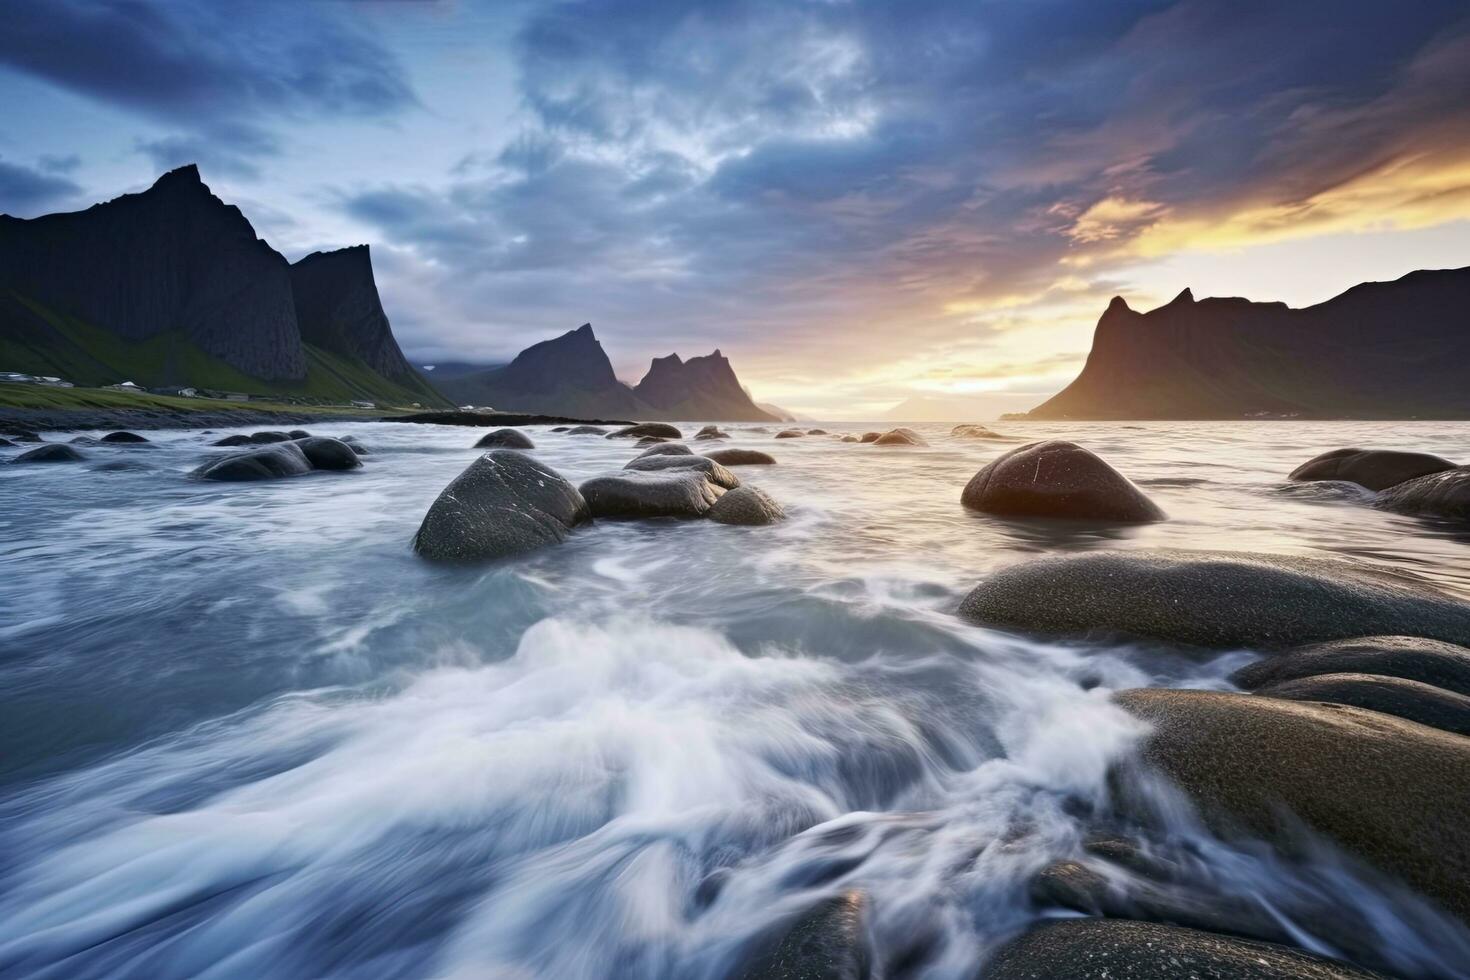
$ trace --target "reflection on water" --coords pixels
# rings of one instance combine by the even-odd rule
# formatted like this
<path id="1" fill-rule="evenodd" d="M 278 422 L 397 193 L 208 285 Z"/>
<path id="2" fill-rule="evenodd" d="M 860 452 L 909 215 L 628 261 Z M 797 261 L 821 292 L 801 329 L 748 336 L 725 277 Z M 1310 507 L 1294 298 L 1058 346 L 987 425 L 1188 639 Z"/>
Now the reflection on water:
<path id="1" fill-rule="evenodd" d="M 1286 485 L 1283 475 L 1318 451 L 1350 445 L 1415 449 L 1470 461 L 1470 427 L 1431 423 L 1024 424 L 1010 426 L 1026 438 L 1070 438 L 1099 453 L 1144 487 L 1171 519 L 1136 527 L 1009 521 L 964 512 L 957 501 L 967 479 L 1010 445 L 952 439 L 944 426 L 919 426 L 931 448 L 876 448 L 819 436 L 779 441 L 732 425 L 733 444 L 770 450 L 781 464 L 737 471 L 785 504 L 792 520 L 767 529 L 665 521 L 597 523 L 536 556 L 477 568 L 438 568 L 415 561 L 407 545 L 430 501 L 474 456 L 475 430 L 375 424 L 318 426 L 326 434 L 353 433 L 374 450 L 363 470 L 246 486 L 188 481 L 213 436 L 161 432 L 149 447 L 92 447 L 82 465 L 0 469 L 0 975 L 725 977 L 755 935 L 824 895 L 857 886 L 871 895 L 875 941 L 892 976 L 969 977 L 985 947 L 1032 916 L 1025 883 L 1052 858 L 1083 855 L 1084 831 L 1110 806 L 1106 773 L 1140 733 L 1107 699 L 1113 688 L 1152 684 L 1219 687 L 1248 652 L 1205 660 L 1144 648 L 1085 649 L 1013 639 L 958 624 L 952 608 L 989 569 L 1061 549 L 1189 547 L 1331 555 L 1407 568 L 1470 595 L 1465 533 L 1377 511 L 1344 484 Z M 1151 837 L 1191 895 L 1270 917 L 1292 941 L 1415 975 L 1452 975 L 1470 964 L 1456 928 L 1326 853 L 1303 864 L 1221 846 L 1182 818 Z M 541 457 L 575 481 L 627 461 L 629 443 L 530 430 Z M 1305 929 L 1326 907 L 1353 925 L 1348 938 Z M 837 434 L 875 426 L 822 424 Z"/>

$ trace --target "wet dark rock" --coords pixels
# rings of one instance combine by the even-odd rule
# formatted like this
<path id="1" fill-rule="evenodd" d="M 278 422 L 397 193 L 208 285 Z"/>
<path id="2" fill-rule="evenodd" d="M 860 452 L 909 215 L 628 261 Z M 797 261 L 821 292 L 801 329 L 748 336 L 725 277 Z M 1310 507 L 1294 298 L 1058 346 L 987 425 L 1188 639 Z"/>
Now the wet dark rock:
<path id="1" fill-rule="evenodd" d="M 768 454 L 756 450 L 736 448 L 711 450 L 703 455 L 725 466 L 752 465 L 774 465 L 777 461 Z"/>
<path id="2" fill-rule="evenodd" d="M 882 434 L 872 441 L 873 446 L 928 446 L 927 441 L 915 431 L 906 427 L 898 427 Z"/>
<path id="3" fill-rule="evenodd" d="M 0 436 L 0 447 L 12 447 L 16 445 L 16 443 L 7 438 Z"/>
<path id="4" fill-rule="evenodd" d="M 710 509 L 707 515 L 709 519 L 724 524 L 754 526 L 768 525 L 783 520 L 786 515 L 781 506 L 761 489 L 751 486 L 740 486 L 724 494 Z"/>
<path id="5" fill-rule="evenodd" d="M 799 918 L 782 934 L 771 936 L 758 945 L 763 946 L 737 975 L 742 980 L 867 980 L 873 975 L 866 928 L 867 902 L 862 892 L 851 890 L 821 903 Z"/>
<path id="6" fill-rule="evenodd" d="M 646 422 L 625 427 L 608 434 L 606 438 L 640 438 L 649 436 L 670 439 L 682 439 L 682 433 L 678 428 L 668 423 L 656 422 Z"/>
<path id="7" fill-rule="evenodd" d="M 10 461 L 14 464 L 71 462 L 79 461 L 85 458 L 82 453 L 67 445 L 52 443 L 43 445 L 20 454 Z"/>
<path id="8" fill-rule="evenodd" d="M 960 616 L 977 625 L 1048 635 L 1128 635 L 1215 649 L 1282 649 L 1307 643 L 1371 635 L 1412 635 L 1453 642 L 1470 641 L 1470 605 L 1447 596 L 1421 580 L 1405 574 L 1338 560 L 1215 551 L 1098 552 L 1050 556 L 1003 568 L 973 590 L 960 604 Z"/>
<path id="9" fill-rule="evenodd" d="M 635 458 L 641 459 L 653 456 L 668 455 L 693 455 L 692 449 L 681 443 L 671 443 L 661 442 L 647 448 Z"/>
<path id="10" fill-rule="evenodd" d="M 1375 505 L 1382 509 L 1412 516 L 1425 517 L 1461 523 L 1470 523 L 1470 467 L 1461 467 L 1405 481 L 1381 492 Z"/>
<path id="11" fill-rule="evenodd" d="M 294 437 L 286 432 L 268 430 L 254 433 L 249 436 L 249 442 L 253 444 L 271 444 L 292 441 Z"/>
<path id="12" fill-rule="evenodd" d="M 639 448 L 656 445 L 668 442 L 669 440 L 663 437 L 653 436 L 646 436 L 638 439 L 635 443 L 635 448 Z"/>
<path id="13" fill-rule="evenodd" d="M 860 442 L 865 444 L 875 442 L 882 437 L 883 433 L 874 431 L 866 432 L 860 437 Z"/>
<path id="14" fill-rule="evenodd" d="M 854 435 L 845 435 L 841 437 L 841 441 L 845 443 L 856 443 L 860 442 L 859 437 Z"/>
<path id="15" fill-rule="evenodd" d="M 292 441 L 299 447 L 315 470 L 344 471 L 360 467 L 362 464 L 354 447 L 343 441 L 327 437 L 310 436 Z"/>
<path id="16" fill-rule="evenodd" d="M 786 429 L 777 433 L 773 438 L 780 439 L 799 438 L 807 436 L 802 430 L 795 429 Z"/>
<path id="17" fill-rule="evenodd" d="M 242 434 L 234 434 L 222 438 L 212 443 L 213 446 L 222 447 L 232 447 L 252 444 L 251 436 Z"/>
<path id="18" fill-rule="evenodd" d="M 568 432 L 571 427 L 563 425 L 552 427 L 549 431 L 553 433 L 563 433 Z"/>
<path id="19" fill-rule="evenodd" d="M 710 482 L 725 489 L 734 489 L 741 484 L 739 478 L 726 468 L 708 457 L 690 454 L 643 456 L 630 461 L 624 466 L 625 470 L 650 472 L 673 470 L 692 470 L 700 473 Z"/>
<path id="20" fill-rule="evenodd" d="M 956 437 L 978 439 L 994 439 L 999 440 L 1009 438 L 991 430 L 985 426 L 977 424 L 960 424 L 952 428 L 951 435 Z"/>
<path id="21" fill-rule="evenodd" d="M 593 425 L 578 425 L 564 430 L 570 435 L 607 435 L 607 430 L 599 426 Z"/>
<path id="22" fill-rule="evenodd" d="M 39 443 L 44 441 L 38 433 L 26 429 L 10 427 L 0 431 L 13 442 L 20 443 Z"/>
<path id="23" fill-rule="evenodd" d="M 339 440 L 351 447 L 358 456 L 371 455 L 371 450 L 366 447 L 356 436 L 348 435 L 339 437 Z"/>
<path id="24" fill-rule="evenodd" d="M 1004 945 L 984 966 L 984 980 L 1372 980 L 1380 975 L 1280 945 L 1230 937 L 1170 925 L 1114 919 L 1082 918 L 1043 922 Z"/>
<path id="25" fill-rule="evenodd" d="M 1313 644 L 1263 659 L 1240 668 L 1230 679 L 1241 688 L 1252 689 L 1322 674 L 1348 673 L 1395 677 L 1416 681 L 1470 697 L 1470 647 L 1413 636 L 1364 636 Z"/>
<path id="26" fill-rule="evenodd" d="M 1187 690 L 1144 689 L 1119 692 L 1114 700 L 1152 727 L 1141 750 L 1141 759 L 1173 780 L 1192 800 L 1217 833 L 1267 839 L 1288 853 L 1300 849 L 1297 820 L 1350 854 L 1403 881 L 1464 920 L 1470 920 L 1470 821 L 1464 820 L 1464 801 L 1470 798 L 1470 740 L 1377 712 L 1339 705 L 1289 701 L 1253 695 Z"/>
<path id="27" fill-rule="evenodd" d="M 694 437 L 695 440 L 724 439 L 731 438 L 728 434 L 723 432 L 715 425 L 706 425 L 698 431 Z"/>
<path id="28" fill-rule="evenodd" d="M 687 518 L 703 517 L 723 492 L 711 483 L 700 472 L 686 469 L 663 472 L 624 471 L 592 478 L 582 484 L 579 489 L 595 518 L 645 518 L 664 517 Z"/>
<path id="29" fill-rule="evenodd" d="M 1335 673 L 1318 675 L 1261 686 L 1253 692 L 1258 695 L 1297 701 L 1314 701 L 1348 705 L 1391 715 L 1459 735 L 1470 735 L 1470 697 L 1413 680 L 1369 674 Z"/>
<path id="30" fill-rule="evenodd" d="M 91 447 L 100 446 L 101 442 L 96 438 L 88 436 L 78 436 L 68 440 L 69 444 L 78 446 Z"/>
<path id="31" fill-rule="evenodd" d="M 825 435 L 829 434 L 826 429 L 814 428 L 805 431 L 807 435 Z"/>
<path id="32" fill-rule="evenodd" d="M 511 428 L 502 428 L 486 434 L 476 442 L 474 448 L 486 449 L 495 448 L 518 449 L 535 449 L 534 444 L 531 439 L 519 430 Z"/>
<path id="33" fill-rule="evenodd" d="M 289 441 L 241 453 L 232 454 L 205 464 L 194 471 L 194 475 L 203 479 L 234 482 L 263 480 L 300 475 L 311 472 L 314 468 L 299 444 Z"/>
<path id="34" fill-rule="evenodd" d="M 151 442 L 147 438 L 135 433 L 127 431 L 113 431 L 101 437 L 100 442 L 108 444 L 142 444 Z"/>
<path id="35" fill-rule="evenodd" d="M 1290 473 L 1289 479 L 1301 481 L 1345 481 L 1355 483 L 1376 492 L 1414 478 L 1455 468 L 1455 463 L 1430 454 L 1383 450 L 1365 450 L 1354 448 L 1344 448 L 1321 454 L 1298 467 Z"/>
<path id="36" fill-rule="evenodd" d="M 590 510 L 581 493 L 551 468 L 523 453 L 508 449 L 495 449 L 476 460 L 441 492 L 429 509 L 414 539 L 414 551 L 428 559 L 442 561 L 481 561 L 517 555 L 564 540 L 572 528 L 591 518 Z"/>
<path id="37" fill-rule="evenodd" d="M 288 430 L 287 434 L 291 440 L 298 440 L 311 437 L 311 433 L 305 430 L 299 429 Z"/>
<path id="38" fill-rule="evenodd" d="M 963 507 L 1004 517 L 1068 519 L 1131 523 L 1161 520 L 1166 516 L 1141 490 L 1097 455 L 1068 441 L 1048 441 L 1022 446 L 1005 453 L 978 471 L 960 494 Z"/>

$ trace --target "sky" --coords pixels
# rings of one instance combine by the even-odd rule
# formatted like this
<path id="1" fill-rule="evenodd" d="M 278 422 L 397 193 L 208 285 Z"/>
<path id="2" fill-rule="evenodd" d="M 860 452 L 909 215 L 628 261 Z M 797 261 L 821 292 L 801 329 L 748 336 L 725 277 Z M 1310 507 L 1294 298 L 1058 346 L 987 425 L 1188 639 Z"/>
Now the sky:
<path id="1" fill-rule="evenodd" d="M 414 362 L 507 360 L 523 347 L 591 321 L 622 378 L 636 382 L 653 356 L 723 350 L 754 395 L 813 418 L 871 418 L 902 404 L 984 414 L 1031 407 L 1072 379 L 1085 358 L 1095 321 L 1115 293 L 1140 310 L 1162 304 L 1181 290 L 1311 305 L 1362 281 L 1470 264 L 1470 8 L 1461 0 L 1271 0 L 689 0 L 490 0 L 166 0 L 0 0 L 0 212 L 24 216 L 78 208 L 148 186 L 164 169 L 197 162 L 207 183 L 292 261 L 315 249 L 370 243 L 380 291 L 401 346 Z"/>

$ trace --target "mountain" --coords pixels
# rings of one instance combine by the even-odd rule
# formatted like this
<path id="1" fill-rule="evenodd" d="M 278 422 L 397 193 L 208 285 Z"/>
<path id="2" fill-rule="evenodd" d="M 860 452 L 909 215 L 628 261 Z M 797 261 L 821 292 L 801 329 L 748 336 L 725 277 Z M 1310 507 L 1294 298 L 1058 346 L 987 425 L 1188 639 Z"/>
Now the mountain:
<path id="1" fill-rule="evenodd" d="M 504 362 L 483 363 L 479 362 L 449 361 L 437 361 L 431 365 L 423 365 L 419 369 L 426 377 L 435 380 L 486 372 L 507 366 Z"/>
<path id="2" fill-rule="evenodd" d="M 882 418 L 893 421 L 936 421 L 940 422 L 971 421 L 993 418 L 1007 410 L 1023 408 L 1035 396 L 1006 392 L 989 392 L 972 395 L 914 395 L 895 405 L 884 413 Z"/>
<path id="3" fill-rule="evenodd" d="M 695 420 L 750 421 L 782 421 L 779 417 L 758 407 L 741 385 L 728 360 L 717 348 L 712 354 L 683 361 L 675 354 L 653 359 L 649 371 L 633 390 L 636 395 L 666 418 Z"/>
<path id="4" fill-rule="evenodd" d="M 619 380 L 590 323 L 582 327 L 525 349 L 508 365 L 465 375 L 436 379 L 437 387 L 457 403 L 491 407 L 506 411 L 589 417 L 687 420 L 775 420 L 773 416 L 756 407 L 738 381 L 728 361 L 719 351 L 684 362 L 676 355 L 655 359 L 647 376 L 634 389 Z"/>
<path id="5" fill-rule="evenodd" d="M 79 211 L 24 220 L 0 214 L 0 369 L 59 376 L 85 386 L 129 380 L 145 386 L 182 385 L 327 401 L 367 398 L 395 403 L 441 399 L 405 363 L 380 305 L 366 247 L 310 256 L 294 267 L 258 236 L 242 212 L 213 195 L 193 165 L 165 173 L 148 189 Z"/>
<path id="6" fill-rule="evenodd" d="M 1080 375 L 1062 391 L 1027 414 L 1037 419 L 1217 419 L 1282 414 L 1311 418 L 1470 418 L 1470 385 L 1465 384 L 1465 364 L 1470 362 L 1470 268 L 1413 272 L 1393 282 L 1360 284 L 1321 304 L 1300 309 L 1237 298 L 1195 299 L 1188 288 L 1166 305 L 1146 313 L 1133 311 L 1121 297 L 1114 298 L 1097 324 L 1090 354 Z"/>

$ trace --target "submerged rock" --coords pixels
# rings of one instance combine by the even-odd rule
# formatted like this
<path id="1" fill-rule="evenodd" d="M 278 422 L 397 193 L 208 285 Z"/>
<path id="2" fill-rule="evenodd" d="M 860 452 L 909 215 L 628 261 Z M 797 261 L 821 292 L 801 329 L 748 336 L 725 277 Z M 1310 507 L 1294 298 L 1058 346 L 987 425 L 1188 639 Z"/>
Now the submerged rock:
<path id="1" fill-rule="evenodd" d="M 1394 716 L 1459 735 L 1470 735 L 1470 697 L 1417 681 L 1378 675 L 1350 673 L 1335 673 L 1318 675 L 1264 685 L 1254 690 L 1256 695 L 1296 701 L 1313 701 L 1347 705 Z"/>
<path id="2" fill-rule="evenodd" d="M 638 439 L 635 443 L 635 448 L 641 448 L 665 443 L 670 441 L 664 437 L 654 436 L 646 436 Z"/>
<path id="3" fill-rule="evenodd" d="M 928 446 L 927 441 L 915 431 L 906 427 L 898 427 L 880 435 L 872 441 L 872 445 L 885 446 Z"/>
<path id="4" fill-rule="evenodd" d="M 1134 523 L 1161 520 L 1166 516 L 1141 490 L 1097 455 L 1068 441 L 1048 441 L 1021 446 L 1002 455 L 981 469 L 968 483 L 960 495 L 963 507 L 1007 517 L 1052 518 Z"/>
<path id="5" fill-rule="evenodd" d="M 860 438 L 860 442 L 865 444 L 875 442 L 882 437 L 883 433 L 874 431 L 870 431 L 864 433 Z"/>
<path id="6" fill-rule="evenodd" d="M 578 425 L 564 430 L 570 435 L 607 435 L 607 429 L 594 425 Z"/>
<path id="7" fill-rule="evenodd" d="M 46 463 L 51 463 L 81 461 L 85 458 L 83 454 L 67 445 L 53 443 L 40 446 L 22 453 L 11 460 L 11 464 Z"/>
<path id="8" fill-rule="evenodd" d="M 856 443 L 860 442 L 859 437 L 854 435 L 843 435 L 840 441 L 847 443 Z"/>
<path id="9" fill-rule="evenodd" d="M 693 450 L 681 443 L 673 443 L 661 442 L 656 445 L 650 446 L 634 459 L 640 459 L 653 456 L 668 455 L 693 455 Z"/>
<path id="10" fill-rule="evenodd" d="M 101 437 L 99 442 L 110 444 L 142 444 L 151 442 L 147 438 L 135 433 L 127 431 L 113 431 Z"/>
<path id="11" fill-rule="evenodd" d="M 1004 945 L 986 964 L 983 974 L 986 980 L 1371 980 L 1380 976 L 1352 966 L 1279 945 L 1162 924 L 1114 919 L 1083 918 L 1043 922 Z"/>
<path id="12" fill-rule="evenodd" d="M 342 471 L 357 468 L 362 465 L 356 448 L 343 441 L 327 437 L 309 436 L 292 441 L 299 447 L 314 469 L 336 471 Z"/>
<path id="13" fill-rule="evenodd" d="M 814 428 L 806 430 L 806 434 L 812 436 L 829 434 L 826 430 L 819 428 Z"/>
<path id="14" fill-rule="evenodd" d="M 700 429 L 693 438 L 697 440 L 727 439 L 731 437 L 726 433 L 722 432 L 716 425 L 707 425 Z"/>
<path id="15" fill-rule="evenodd" d="M 951 435 L 956 437 L 978 439 L 1006 439 L 1007 437 L 997 433 L 982 425 L 976 424 L 960 424 L 952 428 Z"/>
<path id="16" fill-rule="evenodd" d="M 1345 706 L 1288 701 L 1253 695 L 1187 690 L 1144 689 L 1119 692 L 1115 701 L 1152 727 L 1142 748 L 1142 759 L 1168 776 L 1195 802 L 1205 820 L 1221 833 L 1265 839 L 1292 853 L 1300 843 L 1294 822 L 1299 821 L 1354 856 L 1402 880 L 1464 920 L 1470 921 L 1470 822 L 1464 819 L 1464 801 L 1470 798 L 1470 740 L 1380 713 Z"/>
<path id="17" fill-rule="evenodd" d="M 14 447 L 16 443 L 7 438 L 0 436 L 0 447 Z"/>
<path id="18" fill-rule="evenodd" d="M 726 489 L 734 489 L 740 485 L 740 479 L 726 468 L 717 462 L 704 456 L 689 454 L 642 456 L 629 461 L 624 467 L 625 470 L 641 471 L 692 470 L 701 473 L 709 482 Z"/>
<path id="19" fill-rule="evenodd" d="M 724 524 L 754 526 L 768 525 L 785 519 L 785 512 L 777 502 L 759 488 L 747 485 L 733 489 L 723 495 L 710 509 L 707 515 L 709 519 Z"/>
<path id="20" fill-rule="evenodd" d="M 677 427 L 666 423 L 653 422 L 631 425 L 608 434 L 606 438 L 631 438 L 654 437 L 672 439 L 682 439 L 682 433 Z"/>
<path id="21" fill-rule="evenodd" d="M 207 463 L 194 471 L 194 475 L 203 479 L 234 482 L 263 480 L 300 475 L 313 471 L 313 467 L 300 445 L 294 442 L 288 441 L 242 453 L 234 454 Z"/>
<path id="22" fill-rule="evenodd" d="M 252 444 L 270 444 L 291 441 L 298 437 L 286 432 L 267 430 L 250 434 L 248 438 Z"/>
<path id="23" fill-rule="evenodd" d="M 1427 517 L 1462 523 L 1470 523 L 1470 467 L 1460 467 L 1405 481 L 1382 492 L 1375 503 L 1378 508 L 1412 516 Z"/>
<path id="24" fill-rule="evenodd" d="M 564 425 L 552 427 L 549 431 L 553 433 L 563 433 L 568 432 L 571 427 Z"/>
<path id="25" fill-rule="evenodd" d="M 1447 596 L 1417 578 L 1382 569 L 1335 560 L 1214 551 L 1100 552 L 1039 558 L 999 570 L 969 593 L 960 605 L 960 616 L 979 625 L 1047 635 L 1123 634 L 1216 649 L 1244 648 L 1276 649 L 1329 640 L 1372 635 L 1409 635 L 1454 642 L 1470 641 L 1470 605 Z"/>
<path id="26" fill-rule="evenodd" d="M 349 435 L 345 435 L 338 438 L 338 441 L 342 442 L 348 445 L 358 456 L 371 455 L 371 451 L 355 436 Z"/>
<path id="27" fill-rule="evenodd" d="M 305 430 L 297 429 L 288 431 L 287 435 L 293 440 L 298 440 L 312 437 L 310 433 Z"/>
<path id="28" fill-rule="evenodd" d="M 801 430 L 795 429 L 785 429 L 775 434 L 774 438 L 778 439 L 801 438 L 806 436 L 806 433 Z"/>
<path id="29" fill-rule="evenodd" d="M 414 539 L 414 550 L 425 558 L 442 561 L 479 561 L 513 556 L 564 540 L 571 529 L 592 516 L 581 493 L 554 470 L 526 454 L 510 449 L 495 449 L 476 460 L 441 492 L 429 509 Z"/>
<path id="30" fill-rule="evenodd" d="M 645 518 L 664 517 L 687 518 L 703 517 L 723 492 L 711 483 L 698 471 L 685 469 L 668 472 L 625 471 L 592 478 L 582 484 L 579 489 L 595 518 Z"/>
<path id="31" fill-rule="evenodd" d="M 1232 675 L 1231 680 L 1240 687 L 1252 689 L 1322 674 L 1349 673 L 1396 677 L 1416 681 L 1470 697 L 1470 647 L 1412 636 L 1364 636 L 1309 645 L 1246 665 Z"/>
<path id="32" fill-rule="evenodd" d="M 865 924 L 867 903 L 862 891 L 851 890 L 820 903 L 795 921 L 784 933 L 767 938 L 763 946 L 737 975 L 742 980 L 867 980 L 873 975 Z"/>
<path id="33" fill-rule="evenodd" d="M 8 427 L 0 431 L 13 442 L 20 443 L 39 443 L 44 441 L 39 434 L 33 431 L 14 427 Z"/>
<path id="34" fill-rule="evenodd" d="M 736 448 L 711 450 L 702 455 L 725 466 L 752 465 L 776 465 L 776 460 L 768 454 L 756 450 Z"/>
<path id="35" fill-rule="evenodd" d="M 530 438 L 522 432 L 513 428 L 502 428 L 488 433 L 479 439 L 475 444 L 474 448 L 535 449 L 534 444 Z"/>
<path id="36" fill-rule="evenodd" d="M 233 447 L 252 444 L 251 436 L 242 434 L 234 434 L 222 438 L 210 444 L 217 447 Z"/>
<path id="37" fill-rule="evenodd" d="M 1289 479 L 1301 481 L 1345 481 L 1355 483 L 1376 492 L 1414 478 L 1455 468 L 1455 463 L 1430 454 L 1383 450 L 1365 450 L 1354 448 L 1344 448 L 1321 454 L 1298 467 L 1289 474 Z"/>

